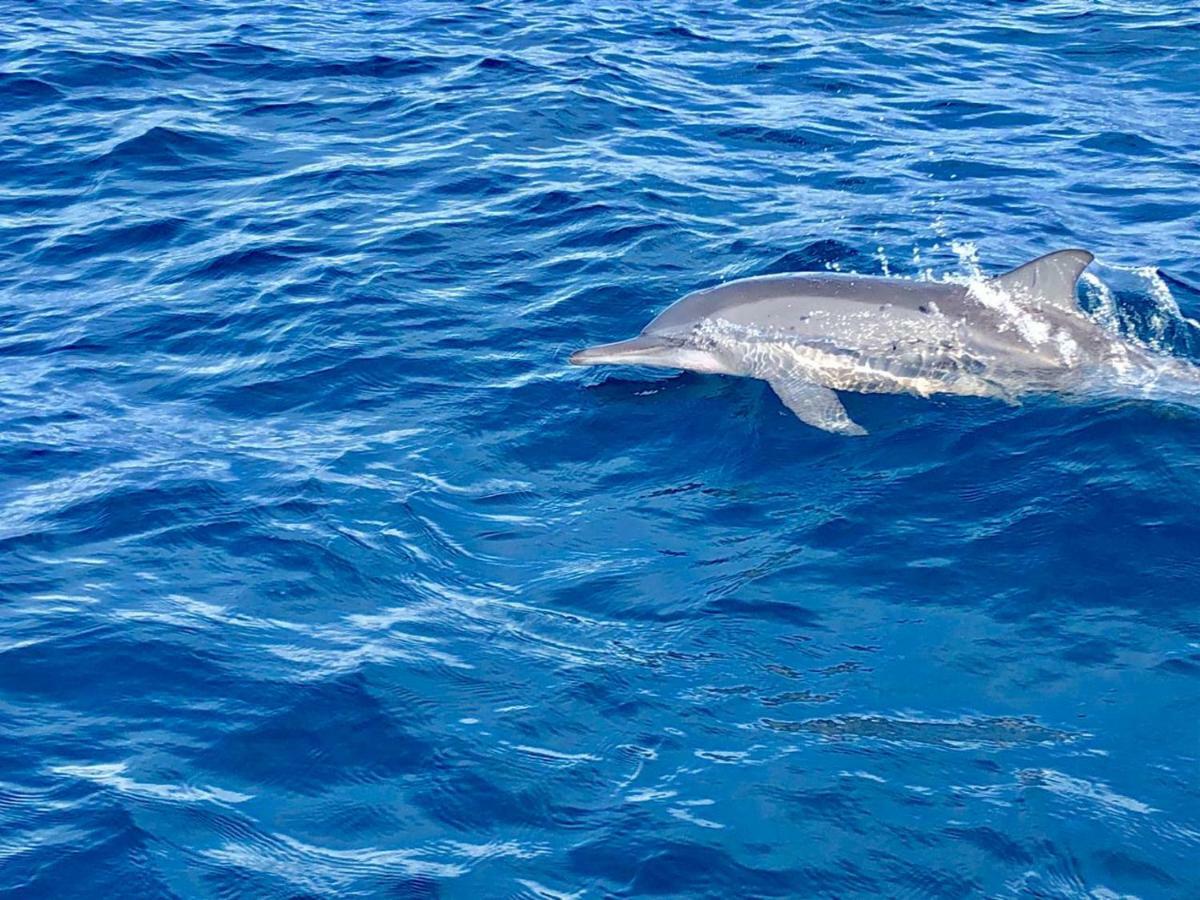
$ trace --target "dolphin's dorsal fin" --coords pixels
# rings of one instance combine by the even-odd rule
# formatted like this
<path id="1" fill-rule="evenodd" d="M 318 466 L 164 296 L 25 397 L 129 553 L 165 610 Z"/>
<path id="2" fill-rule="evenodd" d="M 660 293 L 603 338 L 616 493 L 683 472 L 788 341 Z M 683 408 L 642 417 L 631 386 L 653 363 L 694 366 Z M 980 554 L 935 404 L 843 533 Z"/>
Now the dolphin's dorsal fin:
<path id="1" fill-rule="evenodd" d="M 1018 300 L 1051 305 L 1071 311 L 1079 311 L 1076 290 L 1076 283 L 1084 270 L 1094 257 L 1090 252 L 1080 249 L 1069 249 L 1049 253 L 999 276 L 989 279 L 989 283 Z"/>

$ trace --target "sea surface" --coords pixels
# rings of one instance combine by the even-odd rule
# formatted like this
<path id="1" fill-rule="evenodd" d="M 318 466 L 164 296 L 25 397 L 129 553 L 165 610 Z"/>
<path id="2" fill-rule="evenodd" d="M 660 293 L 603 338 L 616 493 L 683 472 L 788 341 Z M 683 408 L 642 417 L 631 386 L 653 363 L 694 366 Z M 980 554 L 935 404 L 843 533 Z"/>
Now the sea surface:
<path id="1" fill-rule="evenodd" d="M 871 435 L 850 440 L 801 425 L 761 382 L 663 371 L 570 368 L 572 349 L 629 336 L 678 295 L 739 276 L 824 269 L 936 279 L 1003 270 L 1055 248 L 1082 246 L 1098 254 L 1081 288 L 1082 304 L 1111 329 L 1177 356 L 1200 361 L 1200 7 L 1147 0 L 733 3 L 31 2 L 0 0 L 0 893 L 14 897 L 899 897 L 1200 897 L 1200 410 L 1141 401 L 988 400 L 847 395 L 846 407 Z"/>

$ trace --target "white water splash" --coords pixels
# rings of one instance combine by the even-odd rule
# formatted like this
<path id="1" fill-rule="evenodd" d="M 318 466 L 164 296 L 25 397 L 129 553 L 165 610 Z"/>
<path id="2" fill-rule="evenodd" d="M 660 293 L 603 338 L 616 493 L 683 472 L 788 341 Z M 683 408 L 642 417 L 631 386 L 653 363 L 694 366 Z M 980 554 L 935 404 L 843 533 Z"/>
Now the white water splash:
<path id="1" fill-rule="evenodd" d="M 1099 302 L 1091 315 L 1094 320 L 1111 333 L 1119 334 L 1123 331 L 1124 327 L 1114 293 L 1108 285 L 1095 274 L 1085 271 L 1080 278 L 1095 292 Z"/>
<path id="2" fill-rule="evenodd" d="M 1200 330 L 1200 321 L 1184 315 L 1166 282 L 1162 277 L 1156 267 L 1150 266 L 1144 266 L 1132 271 L 1146 280 L 1149 286 L 1150 295 L 1161 310 L 1170 317 L 1183 322 Z"/>
<path id="3" fill-rule="evenodd" d="M 1052 331 L 1049 323 L 1035 315 L 1032 309 L 1024 306 L 1010 293 L 1000 288 L 977 273 L 969 279 L 968 286 L 971 296 L 981 304 L 999 315 L 1001 322 L 1001 327 L 1015 331 L 1025 342 L 1035 347 L 1042 346 L 1052 339 Z"/>
<path id="4" fill-rule="evenodd" d="M 974 242 L 966 241 L 951 240 L 950 245 L 951 250 L 958 258 L 960 266 L 971 278 L 978 279 L 985 277 L 980 266 L 978 248 Z"/>
<path id="5" fill-rule="evenodd" d="M 1183 325 L 1200 330 L 1200 322 L 1184 314 L 1165 280 L 1155 266 L 1126 266 L 1095 259 L 1094 266 L 1111 275 L 1112 284 L 1093 272 L 1085 272 L 1082 278 L 1099 301 L 1092 315 L 1093 319 L 1107 330 L 1137 344 L 1158 352 L 1171 353 L 1171 327 Z M 1141 335 L 1137 332 L 1137 316 L 1123 308 L 1118 301 L 1116 290 L 1124 289 L 1148 298 L 1152 306 Z"/>

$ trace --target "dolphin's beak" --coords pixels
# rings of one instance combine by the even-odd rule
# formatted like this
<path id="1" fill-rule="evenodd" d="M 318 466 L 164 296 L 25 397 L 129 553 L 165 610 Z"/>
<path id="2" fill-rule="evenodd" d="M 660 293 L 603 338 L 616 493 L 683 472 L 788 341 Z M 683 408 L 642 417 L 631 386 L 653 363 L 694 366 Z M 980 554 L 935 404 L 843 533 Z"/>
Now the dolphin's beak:
<path id="1" fill-rule="evenodd" d="M 574 365 L 624 364 L 631 365 L 650 361 L 660 357 L 666 346 L 661 338 L 641 335 L 632 339 L 597 346 L 577 351 L 570 356 L 569 362 Z"/>

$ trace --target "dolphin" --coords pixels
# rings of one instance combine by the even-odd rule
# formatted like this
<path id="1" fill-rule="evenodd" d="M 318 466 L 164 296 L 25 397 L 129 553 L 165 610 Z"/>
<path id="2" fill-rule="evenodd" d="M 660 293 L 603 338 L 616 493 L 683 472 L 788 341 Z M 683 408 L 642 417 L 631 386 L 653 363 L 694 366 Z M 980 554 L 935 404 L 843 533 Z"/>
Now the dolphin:
<path id="1" fill-rule="evenodd" d="M 1129 392 L 1149 396 L 1165 384 L 1186 385 L 1191 395 L 1200 397 L 1200 369 L 1130 342 L 1105 330 L 1082 310 L 1077 301 L 1077 282 L 1094 255 L 1080 248 L 1052 252 L 1001 275 L 966 283 L 936 282 L 826 272 L 773 275 L 740 279 L 688 294 L 657 315 L 635 338 L 576 351 L 569 359 L 575 365 L 637 365 L 757 378 L 768 382 L 784 405 L 804 423 L 840 435 L 863 435 L 867 431 L 849 417 L 836 392 L 942 394 L 999 398 L 1015 404 L 1023 394 L 1105 392 L 1119 383 Z"/>

